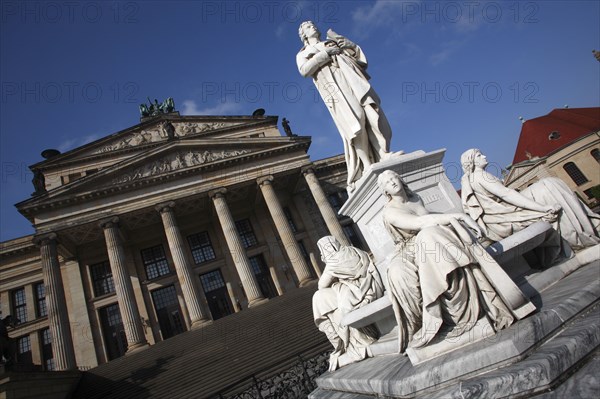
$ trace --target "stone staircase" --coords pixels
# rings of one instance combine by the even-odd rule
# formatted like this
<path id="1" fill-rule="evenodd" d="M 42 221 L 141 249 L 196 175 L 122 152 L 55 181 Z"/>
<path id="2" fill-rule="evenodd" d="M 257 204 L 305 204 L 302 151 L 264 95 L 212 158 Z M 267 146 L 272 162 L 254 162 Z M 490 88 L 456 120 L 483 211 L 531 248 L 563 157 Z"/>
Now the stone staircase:
<path id="1" fill-rule="evenodd" d="M 47 372 L 41 371 L 22 370 L 5 371 L 0 368 L 0 399 L 61 399 L 69 397 L 81 376 L 81 372 L 77 371 Z"/>
<path id="2" fill-rule="evenodd" d="M 306 358 L 328 350 L 330 345 L 325 336 L 315 327 L 312 315 L 312 295 L 318 287 L 314 284 L 306 287 L 297 289 L 275 298 L 260 306 L 248 309 L 218 320 L 198 330 L 186 332 L 139 351 L 84 372 L 72 398 L 90 399 L 97 398 L 145 398 L 149 397 L 166 398 L 209 398 L 240 381 L 249 380 L 259 373 L 264 377 L 265 370 L 272 374 L 285 369 L 301 355 Z"/>

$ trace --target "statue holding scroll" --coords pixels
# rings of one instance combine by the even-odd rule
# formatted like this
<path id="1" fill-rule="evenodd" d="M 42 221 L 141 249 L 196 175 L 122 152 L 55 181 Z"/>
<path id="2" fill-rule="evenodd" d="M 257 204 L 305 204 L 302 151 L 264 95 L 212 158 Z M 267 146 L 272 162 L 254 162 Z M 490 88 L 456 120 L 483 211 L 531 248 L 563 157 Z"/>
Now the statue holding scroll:
<path id="1" fill-rule="evenodd" d="M 370 78 L 366 71 L 367 60 L 360 47 L 346 38 L 329 29 L 326 41 L 321 41 L 319 30 L 310 20 L 300 24 L 299 34 L 304 46 L 297 55 L 296 60 L 301 75 L 305 77 L 311 76 L 334 121 L 343 141 L 345 156 L 348 170 L 347 183 L 350 190 L 354 184 L 371 165 L 389 156 L 389 147 L 391 139 L 391 128 L 380 106 L 380 99 L 369 83 Z"/>

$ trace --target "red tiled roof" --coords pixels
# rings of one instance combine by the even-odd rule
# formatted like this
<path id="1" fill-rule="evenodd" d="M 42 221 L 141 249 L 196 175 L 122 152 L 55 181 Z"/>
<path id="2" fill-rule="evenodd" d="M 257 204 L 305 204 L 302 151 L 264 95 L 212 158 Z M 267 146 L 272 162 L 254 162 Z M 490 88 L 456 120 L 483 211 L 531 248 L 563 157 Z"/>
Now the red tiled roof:
<path id="1" fill-rule="evenodd" d="M 555 109 L 547 115 L 532 119 L 525 122 L 522 127 L 519 140 L 513 161 L 513 164 L 529 159 L 529 157 L 543 157 L 556 150 L 587 134 L 600 130 L 600 107 L 594 108 Z M 555 131 L 560 134 L 559 138 L 554 140 L 549 139 L 549 135 Z"/>

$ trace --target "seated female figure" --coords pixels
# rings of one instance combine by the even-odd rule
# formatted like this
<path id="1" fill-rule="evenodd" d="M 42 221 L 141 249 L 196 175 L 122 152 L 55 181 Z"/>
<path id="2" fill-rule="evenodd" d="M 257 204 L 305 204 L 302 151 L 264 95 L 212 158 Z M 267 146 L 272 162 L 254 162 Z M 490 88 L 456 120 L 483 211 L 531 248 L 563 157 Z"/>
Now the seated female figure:
<path id="1" fill-rule="evenodd" d="M 377 331 L 374 327 L 367 327 L 358 329 L 343 325 L 341 321 L 344 315 L 383 296 L 384 287 L 378 272 L 367 253 L 351 246 L 342 246 L 334 236 L 327 236 L 320 239 L 317 243 L 321 253 L 321 258 L 326 265 L 318 284 L 318 290 L 313 297 L 313 313 L 316 325 L 321 331 L 325 333 L 334 347 L 334 351 L 330 356 L 330 371 L 347 364 L 361 360 L 372 355 L 368 346 L 376 341 Z"/>
<path id="2" fill-rule="evenodd" d="M 541 220 L 550 222 L 564 240 L 575 250 L 600 243 L 599 235 L 600 217 L 583 204 L 562 180 L 550 177 L 542 179 L 520 192 L 504 186 L 499 179 L 484 170 L 488 164 L 486 157 L 477 149 L 469 149 L 461 155 L 461 162 L 464 173 L 461 183 L 462 187 L 461 193 L 463 208 L 479 225 L 487 237 L 494 241 L 499 241 L 523 229 L 531 224 Z"/>
<path id="3" fill-rule="evenodd" d="M 383 220 L 396 245 L 397 253 L 390 263 L 387 276 L 390 296 L 399 328 L 399 352 L 403 354 L 408 346 L 417 348 L 426 345 L 437 335 L 443 325 L 467 332 L 482 316 L 486 316 L 496 331 L 512 324 L 514 317 L 480 269 L 473 252 L 474 242 L 466 242 L 464 238 L 468 236 L 465 225 L 480 234 L 479 226 L 466 214 L 433 214 L 426 210 L 420 197 L 411 191 L 396 172 L 387 169 L 378 177 L 378 185 L 389 200 L 383 210 Z"/>

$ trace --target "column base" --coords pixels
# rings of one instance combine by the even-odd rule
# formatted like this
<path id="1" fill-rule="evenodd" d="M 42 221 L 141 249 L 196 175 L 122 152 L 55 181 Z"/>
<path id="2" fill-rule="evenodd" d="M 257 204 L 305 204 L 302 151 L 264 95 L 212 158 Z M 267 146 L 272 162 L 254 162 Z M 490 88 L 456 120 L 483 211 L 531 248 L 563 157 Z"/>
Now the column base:
<path id="1" fill-rule="evenodd" d="M 140 351 L 149 347 L 150 346 L 148 342 L 144 342 L 142 343 L 137 343 L 130 346 L 128 346 L 128 348 L 125 354 L 127 355 Z"/>
<path id="2" fill-rule="evenodd" d="M 267 298 L 259 298 L 249 302 L 248 307 L 254 307 L 265 303 L 269 301 L 269 299 Z"/>
<path id="3" fill-rule="evenodd" d="M 310 286 L 314 285 L 318 283 L 318 279 L 310 278 L 312 279 L 307 279 L 302 281 L 299 283 L 299 287 L 303 287 Z"/>
<path id="4" fill-rule="evenodd" d="M 207 319 L 201 319 L 196 321 L 191 324 L 191 330 L 195 330 L 211 324 L 213 323 L 213 320 Z"/>

